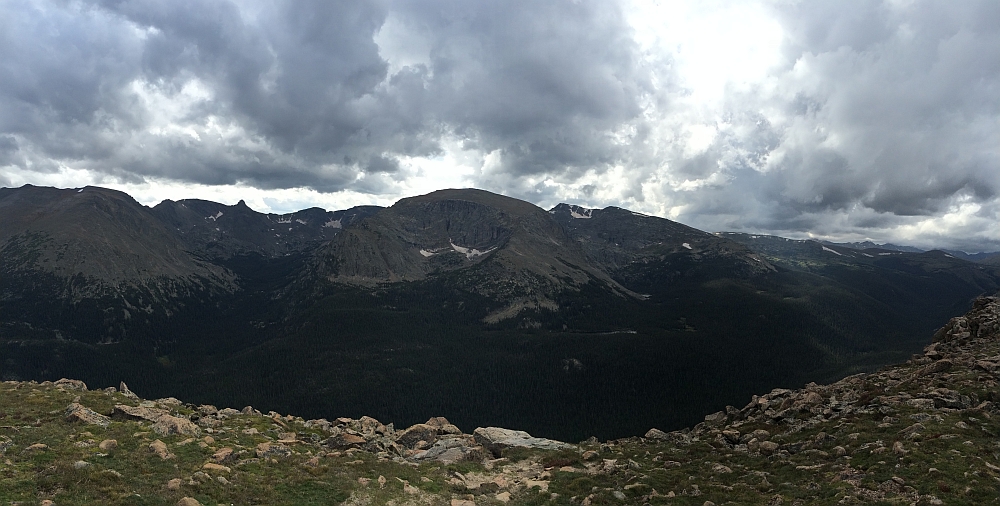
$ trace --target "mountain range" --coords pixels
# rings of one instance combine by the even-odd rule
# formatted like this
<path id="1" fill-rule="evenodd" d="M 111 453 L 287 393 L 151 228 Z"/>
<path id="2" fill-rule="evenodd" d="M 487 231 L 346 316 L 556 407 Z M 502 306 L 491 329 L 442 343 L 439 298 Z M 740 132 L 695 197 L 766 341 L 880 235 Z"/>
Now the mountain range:
<path id="1" fill-rule="evenodd" d="M 445 190 L 402 200 L 386 208 L 367 206 L 332 212 L 314 208 L 283 215 L 257 213 L 241 202 L 233 206 L 198 200 L 164 201 L 150 209 L 123 193 L 102 188 L 60 189 L 27 186 L 0 191 L 0 375 L 5 379 L 79 378 L 92 385 L 113 385 L 122 379 L 153 396 L 179 394 L 194 402 L 252 406 L 318 417 L 331 413 L 374 416 L 407 425 L 443 413 L 462 426 L 513 426 L 563 440 L 631 435 L 653 426 L 669 429 L 687 425 L 727 404 L 741 404 L 754 392 L 831 380 L 898 361 L 919 350 L 950 316 L 966 311 L 975 297 L 1000 291 L 1000 268 L 940 251 L 904 252 L 735 233 L 707 233 L 675 222 L 614 207 L 591 209 L 562 203 L 548 211 L 523 201 L 475 189 Z"/>

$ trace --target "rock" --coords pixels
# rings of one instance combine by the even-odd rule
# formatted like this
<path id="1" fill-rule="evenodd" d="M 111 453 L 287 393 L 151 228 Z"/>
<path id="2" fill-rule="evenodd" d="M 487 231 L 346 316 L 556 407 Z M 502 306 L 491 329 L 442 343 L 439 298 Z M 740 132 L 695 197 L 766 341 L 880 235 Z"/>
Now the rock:
<path id="1" fill-rule="evenodd" d="M 443 438 L 439 440 L 432 446 L 429 449 L 417 452 L 410 456 L 409 459 L 417 462 L 434 460 L 446 464 L 450 464 L 461 461 L 480 461 L 486 457 L 486 451 L 483 446 L 477 444 L 474 438 L 467 436 L 457 437 Z"/>
<path id="2" fill-rule="evenodd" d="M 420 441 L 425 441 L 429 444 L 433 444 L 437 440 L 438 428 L 427 424 L 416 424 L 404 430 L 396 439 L 396 442 L 407 448 L 412 448 Z"/>
<path id="3" fill-rule="evenodd" d="M 202 405 L 197 408 L 197 411 L 200 415 L 205 416 L 215 415 L 219 411 L 216 407 L 212 405 Z"/>
<path id="4" fill-rule="evenodd" d="M 255 453 L 258 458 L 263 458 L 286 457 L 290 455 L 291 451 L 287 446 L 280 444 L 265 442 L 257 445 Z"/>
<path id="5" fill-rule="evenodd" d="M 110 439 L 106 439 L 99 443 L 99 449 L 105 452 L 109 452 L 114 450 L 117 448 L 118 444 L 117 440 Z"/>
<path id="6" fill-rule="evenodd" d="M 451 499 L 450 506 L 476 506 L 475 502 L 471 500 L 461 499 Z"/>
<path id="7" fill-rule="evenodd" d="M 913 376 L 917 378 L 936 373 L 949 371 L 953 365 L 953 361 L 946 359 L 941 359 L 917 371 Z"/>
<path id="8" fill-rule="evenodd" d="M 718 412 L 707 415 L 703 418 L 706 424 L 713 427 L 721 425 L 726 422 L 727 416 L 724 411 L 718 411 Z"/>
<path id="9" fill-rule="evenodd" d="M 582 453 L 581 458 L 586 461 L 596 460 L 599 456 L 599 453 L 593 450 L 587 450 Z"/>
<path id="10" fill-rule="evenodd" d="M 76 402 L 69 404 L 66 410 L 66 417 L 68 421 L 75 422 L 80 422 L 92 425 L 98 425 L 105 428 L 109 426 L 111 421 L 109 417 L 100 414 Z"/>
<path id="11" fill-rule="evenodd" d="M 613 497 L 614 497 L 619 500 L 624 501 L 626 498 L 626 496 L 622 491 L 616 490 L 612 492 Z"/>
<path id="12" fill-rule="evenodd" d="M 507 503 L 511 500 L 511 496 L 509 492 L 502 492 L 498 494 L 496 494 L 495 498 L 496 500 L 501 502 L 502 503 Z"/>
<path id="13" fill-rule="evenodd" d="M 74 468 L 78 470 L 83 469 L 90 466 L 91 464 L 85 461 L 80 460 L 82 461 L 76 461 L 73 465 Z"/>
<path id="14" fill-rule="evenodd" d="M 227 473 L 231 472 L 231 468 L 211 462 L 203 464 L 202 469 L 206 471 L 223 472 Z"/>
<path id="15" fill-rule="evenodd" d="M 732 429 L 724 430 L 721 432 L 723 436 L 729 444 L 736 444 L 739 442 L 741 434 L 738 430 Z"/>
<path id="16" fill-rule="evenodd" d="M 24 448 L 24 452 L 44 451 L 48 449 L 48 445 L 41 443 L 36 443 Z"/>
<path id="17" fill-rule="evenodd" d="M 759 447 L 760 453 L 766 455 L 770 455 L 777 451 L 779 447 L 777 443 L 769 441 L 766 441 L 759 443 Z"/>
<path id="18" fill-rule="evenodd" d="M 329 438 L 323 442 L 324 445 L 335 449 L 339 449 L 356 448 L 364 444 L 367 441 L 362 437 L 357 435 L 346 433 L 342 433 Z"/>
<path id="19" fill-rule="evenodd" d="M 58 388 L 70 390 L 88 391 L 87 385 L 83 381 L 62 378 L 53 383 Z"/>
<path id="20" fill-rule="evenodd" d="M 166 489 L 173 491 L 179 490 L 183 482 L 180 478 L 175 478 L 168 481 L 166 485 Z"/>
<path id="21" fill-rule="evenodd" d="M 112 416 L 125 419 L 140 420 L 145 420 L 153 422 L 152 430 L 160 436 L 176 434 L 195 436 L 200 435 L 201 429 L 188 419 L 170 415 L 168 411 L 162 409 L 147 407 L 135 407 L 116 403 Z"/>
<path id="22" fill-rule="evenodd" d="M 847 449 L 842 446 L 835 446 L 832 450 L 833 454 L 838 457 L 845 456 L 847 453 Z"/>
<path id="23" fill-rule="evenodd" d="M 895 441 L 892 449 L 893 453 L 901 456 L 907 453 L 907 452 L 904 448 L 903 443 L 900 441 Z"/>
<path id="24" fill-rule="evenodd" d="M 732 473 L 732 469 L 729 467 L 718 463 L 713 466 L 713 472 L 714 472 L 718 474 L 727 474 Z"/>
<path id="25" fill-rule="evenodd" d="M 125 396 L 125 397 L 138 400 L 138 396 L 129 389 L 126 384 L 122 380 L 119 387 L 119 392 Z"/>
<path id="26" fill-rule="evenodd" d="M 177 417 L 166 415 L 157 420 L 152 427 L 152 430 L 160 436 L 165 436 L 175 434 L 194 436 L 199 435 L 201 431 L 199 427 L 189 420 L 185 418 Z"/>
<path id="27" fill-rule="evenodd" d="M 153 453 L 158 456 L 162 459 L 169 459 L 174 457 L 174 454 L 170 453 L 167 448 L 166 444 L 158 439 L 149 444 L 149 450 Z"/>
<path id="28" fill-rule="evenodd" d="M 802 401 L 804 404 L 811 405 L 817 405 L 823 403 L 823 397 L 819 393 L 813 392 L 808 392 L 804 397 Z"/>
<path id="29" fill-rule="evenodd" d="M 55 502 L 47 499 L 42 501 L 38 504 L 41 506 L 56 506 Z"/>
<path id="30" fill-rule="evenodd" d="M 548 439 L 531 437 L 527 432 L 494 427 L 479 427 L 472 433 L 475 440 L 498 458 L 503 449 L 514 447 L 521 447 L 553 450 L 572 449 L 576 447 L 566 443 Z"/>
<path id="31" fill-rule="evenodd" d="M 645 433 L 644 438 L 648 439 L 661 440 L 669 440 L 669 435 L 663 431 L 656 428 L 651 428 Z"/>
<path id="32" fill-rule="evenodd" d="M 218 463 L 222 463 L 234 459 L 234 449 L 227 447 L 219 450 L 214 453 L 211 458 L 214 462 Z"/>
<path id="33" fill-rule="evenodd" d="M 201 506 L 201 503 L 195 499 L 190 497 L 184 497 L 177 502 L 175 506 Z"/>
<path id="34" fill-rule="evenodd" d="M 455 435 L 462 434 L 461 430 L 456 426 L 452 424 L 444 417 L 431 417 L 425 424 L 429 426 L 435 427 L 440 435 Z"/>

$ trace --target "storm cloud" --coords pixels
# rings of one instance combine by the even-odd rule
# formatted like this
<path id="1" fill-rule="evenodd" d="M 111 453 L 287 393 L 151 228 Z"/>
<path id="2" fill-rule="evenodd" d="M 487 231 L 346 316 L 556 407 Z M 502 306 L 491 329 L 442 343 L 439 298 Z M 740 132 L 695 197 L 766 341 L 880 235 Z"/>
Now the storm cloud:
<path id="1" fill-rule="evenodd" d="M 870 239 L 967 250 L 1000 249 L 1000 5 L 995 2 L 752 2 L 732 7 L 676 2 L 666 5 L 607 1 L 475 2 L 453 0 L 256 2 L 249 0 L 103 1 L 11 0 L 0 4 L 0 184 L 73 184 L 81 181 L 127 188 L 153 184 L 276 192 L 297 189 L 382 203 L 440 184 L 475 186 L 549 205 L 564 201 L 593 206 L 621 205 L 711 230 L 737 230 L 850 240 Z"/>

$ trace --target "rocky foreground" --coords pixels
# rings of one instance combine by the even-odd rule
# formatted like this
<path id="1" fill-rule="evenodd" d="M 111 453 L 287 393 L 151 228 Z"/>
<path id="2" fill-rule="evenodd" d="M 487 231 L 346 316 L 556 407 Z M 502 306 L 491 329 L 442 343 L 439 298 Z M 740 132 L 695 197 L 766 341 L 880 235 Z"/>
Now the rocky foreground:
<path id="1" fill-rule="evenodd" d="M 670 504 L 703 506 L 729 504 L 992 504 L 1000 502 L 1000 412 L 995 404 L 1000 370 L 1000 299 L 983 297 L 966 316 L 955 318 L 938 332 L 922 356 L 875 373 L 855 375 L 829 385 L 811 384 L 800 390 L 778 389 L 753 399 L 743 408 L 727 407 L 691 429 L 667 433 L 653 428 L 645 436 L 613 441 L 567 444 L 501 428 L 477 428 L 469 435 L 440 417 L 401 430 L 373 419 L 304 420 L 290 415 L 185 404 L 176 399 L 142 400 L 124 386 L 91 391 L 81 381 L 5 382 L 0 387 L 0 501 L 4 504 L 399 504 L 470 506 L 494 504 Z"/>

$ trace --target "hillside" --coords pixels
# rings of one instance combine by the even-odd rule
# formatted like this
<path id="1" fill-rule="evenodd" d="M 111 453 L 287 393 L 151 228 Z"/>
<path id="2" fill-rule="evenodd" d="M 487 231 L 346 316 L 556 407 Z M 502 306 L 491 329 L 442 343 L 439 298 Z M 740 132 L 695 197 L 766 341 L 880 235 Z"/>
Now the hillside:
<path id="1" fill-rule="evenodd" d="M 650 429 L 644 436 L 600 442 L 592 438 L 575 445 L 537 438 L 513 430 L 485 427 L 465 433 L 440 416 L 402 430 L 369 417 L 305 420 L 272 412 L 265 415 L 249 406 L 240 410 L 188 404 L 172 398 L 144 401 L 125 387 L 90 390 L 81 381 L 4 382 L 0 387 L 0 501 L 53 505 L 101 504 L 415 504 L 465 506 L 496 504 L 663 504 L 692 505 L 859 504 L 978 505 L 995 503 L 1000 470 L 997 374 L 1000 370 L 1000 298 L 982 298 L 965 316 L 954 318 L 934 335 L 934 343 L 906 363 L 824 385 L 810 384 L 800 390 L 777 389 L 751 398 L 744 408 L 728 407 L 691 428 L 672 432 Z"/>
<path id="2" fill-rule="evenodd" d="M 48 234 L 86 258 L 32 243 L 20 255 L 0 256 L 0 268 L 23 274 L 0 277 L 0 380 L 43 381 L 69 377 L 97 385 L 127 383 L 150 397 L 176 396 L 193 403 L 248 405 L 315 418 L 333 413 L 356 417 L 365 415 L 407 426 L 444 413 L 459 427 L 508 426 L 559 440 L 611 439 L 643 432 L 651 426 L 669 430 L 695 424 L 703 414 L 771 389 L 834 380 L 903 360 L 926 345 L 934 331 L 977 296 L 1000 291 L 1000 267 L 967 262 L 943 253 L 866 252 L 815 243 L 710 234 L 673 221 L 618 208 L 592 209 L 562 204 L 548 211 L 528 202 L 473 189 L 444 190 L 402 200 L 389 207 L 267 215 L 248 208 L 195 200 L 167 201 L 148 209 L 122 193 L 93 188 L 64 190 L 26 187 L 3 190 L 4 213 L 21 229 Z M 147 293 L 127 288 L 146 284 L 144 272 L 174 272 L 205 272 L 191 288 Z M 87 276 L 92 262 L 107 264 L 118 277 L 106 296 L 101 279 Z M 77 272 L 68 279 L 78 298 L 59 291 L 54 272 Z M 20 258 L 50 260 L 22 273 Z"/>

